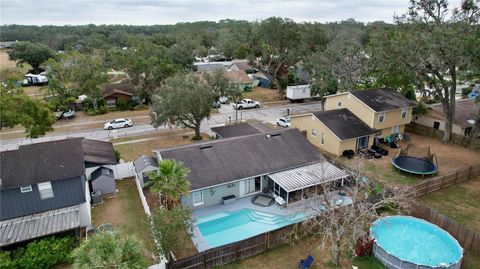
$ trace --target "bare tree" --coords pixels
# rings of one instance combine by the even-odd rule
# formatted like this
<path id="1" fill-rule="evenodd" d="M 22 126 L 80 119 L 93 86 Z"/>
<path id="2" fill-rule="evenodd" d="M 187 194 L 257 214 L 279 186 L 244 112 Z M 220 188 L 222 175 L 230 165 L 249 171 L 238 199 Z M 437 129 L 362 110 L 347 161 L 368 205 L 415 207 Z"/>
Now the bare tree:
<path id="1" fill-rule="evenodd" d="M 337 267 L 340 263 L 340 259 L 343 251 L 348 250 L 353 250 L 358 239 L 368 235 L 369 227 L 379 216 L 378 212 L 383 209 L 387 209 L 400 213 L 405 213 L 409 211 L 410 205 L 410 189 L 390 188 L 382 187 L 381 185 L 369 183 L 367 179 L 361 176 L 362 166 L 359 162 L 352 171 L 352 178 L 344 183 L 346 183 L 341 190 L 343 197 L 339 196 L 338 186 L 339 182 L 333 182 L 321 185 L 320 191 L 324 195 L 319 195 L 318 187 L 315 194 L 310 193 L 309 195 L 314 202 L 308 204 L 311 206 L 307 210 L 313 211 L 313 217 L 303 223 L 303 228 L 307 229 L 307 232 L 317 235 L 321 238 L 318 247 L 323 250 L 330 250 L 332 262 Z"/>

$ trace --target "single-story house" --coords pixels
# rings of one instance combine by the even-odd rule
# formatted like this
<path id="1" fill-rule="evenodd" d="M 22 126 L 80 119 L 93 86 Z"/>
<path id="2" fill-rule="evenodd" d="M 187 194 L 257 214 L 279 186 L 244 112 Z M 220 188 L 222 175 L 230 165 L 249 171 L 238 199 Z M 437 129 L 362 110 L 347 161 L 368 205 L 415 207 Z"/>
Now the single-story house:
<path id="1" fill-rule="evenodd" d="M 225 199 L 230 200 L 249 196 L 263 192 L 268 192 L 277 197 L 281 197 L 287 204 L 295 201 L 302 197 L 305 191 L 327 182 L 342 180 L 348 177 L 348 173 L 327 162 L 315 147 L 296 129 L 287 129 L 276 132 L 263 133 L 223 139 L 202 143 L 167 149 L 160 149 L 155 151 L 159 160 L 168 159 L 178 160 L 191 170 L 187 177 L 190 182 L 190 194 L 181 197 L 181 204 L 190 209 L 202 208 L 223 203 Z"/>
<path id="2" fill-rule="evenodd" d="M 452 132 L 459 135 L 469 135 L 472 129 L 475 124 L 478 113 L 480 108 L 475 103 L 473 99 L 469 99 L 456 100 Z M 428 106 L 427 113 L 424 115 L 420 115 L 413 120 L 417 124 L 425 126 L 444 131 L 445 127 L 443 105 L 441 103 Z"/>
<path id="3" fill-rule="evenodd" d="M 211 129 L 217 139 L 222 138 L 228 138 L 248 135 L 261 133 L 262 131 L 256 128 L 252 125 L 248 123 L 239 123 L 241 124 L 225 125 L 226 126 L 212 127 Z"/>
<path id="4" fill-rule="evenodd" d="M 13 45 L 15 45 L 17 41 L 4 41 L 0 42 L 0 49 L 8 49 L 13 47 Z"/>
<path id="5" fill-rule="evenodd" d="M 113 84 L 109 84 L 104 86 L 102 92 L 102 97 L 105 101 L 107 107 L 116 107 L 118 103 L 122 101 L 128 103 L 138 103 L 140 100 L 138 95 L 136 94 L 134 85 L 130 83 L 115 83 Z"/>
<path id="6" fill-rule="evenodd" d="M 18 146 L 17 150 L 4 151 L 0 153 L 0 248 L 32 240 L 41 237 L 61 233 L 73 233 L 79 235 L 81 228 L 91 225 L 90 192 L 85 173 L 86 160 L 83 145 L 83 138 L 71 138 L 59 140 Z"/>
<path id="7" fill-rule="evenodd" d="M 244 91 L 248 91 L 253 90 L 253 80 L 247 75 L 245 71 L 241 70 L 238 70 L 234 71 L 228 71 L 224 73 L 226 78 L 229 80 L 230 84 L 232 84 L 238 87 L 242 90 Z"/>
<path id="8" fill-rule="evenodd" d="M 142 155 L 133 162 L 135 169 L 135 171 L 140 182 L 141 187 L 143 188 L 145 184 L 149 181 L 149 177 L 148 176 L 149 172 L 158 170 L 158 160 L 154 157 L 146 155 Z"/>
<path id="9" fill-rule="evenodd" d="M 252 75 L 252 77 L 255 82 L 259 87 L 266 88 L 270 88 L 270 84 L 272 79 L 272 77 L 264 72 L 260 71 Z"/>
<path id="10" fill-rule="evenodd" d="M 253 73 L 255 70 L 250 64 L 248 60 L 232 60 L 233 64 L 236 66 L 236 70 L 242 70 L 246 72 L 247 73 Z M 232 68 L 229 70 L 233 70 Z"/>
<path id="11" fill-rule="evenodd" d="M 194 63 L 194 68 L 195 66 L 196 71 L 203 72 L 210 72 L 219 70 L 223 71 L 227 71 L 229 67 L 231 67 L 233 63 L 229 61 L 230 62 L 198 62 Z"/>
<path id="12" fill-rule="evenodd" d="M 333 110 L 322 111 L 300 115 L 291 116 L 291 127 L 296 128 L 305 133 L 307 138 L 313 145 L 339 157 L 345 150 L 354 150 L 355 152 L 360 149 L 368 148 L 373 145 L 376 130 L 371 128 L 346 108 Z"/>
<path id="13" fill-rule="evenodd" d="M 91 177 L 91 188 L 92 192 L 96 192 L 100 191 L 102 195 L 111 195 L 116 193 L 116 185 L 113 170 L 109 168 L 101 166 L 92 172 Z"/>
<path id="14" fill-rule="evenodd" d="M 371 128 L 378 130 L 377 138 L 385 138 L 392 135 L 403 134 L 406 124 L 411 123 L 413 107 L 416 107 L 416 102 L 408 99 L 395 90 L 388 88 L 373 89 L 359 90 L 329 95 L 325 97 L 325 110 L 341 109 L 346 108 Z"/>

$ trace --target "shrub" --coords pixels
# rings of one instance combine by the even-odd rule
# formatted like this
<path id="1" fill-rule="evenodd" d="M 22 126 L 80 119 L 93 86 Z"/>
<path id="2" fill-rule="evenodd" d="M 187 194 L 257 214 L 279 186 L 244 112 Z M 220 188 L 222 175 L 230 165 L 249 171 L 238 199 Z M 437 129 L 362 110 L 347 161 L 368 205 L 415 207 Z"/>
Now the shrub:
<path id="1" fill-rule="evenodd" d="M 51 268 L 56 265 L 71 262 L 70 254 L 75 246 L 75 241 L 73 237 L 68 236 L 66 237 L 49 237 L 31 242 L 25 248 L 21 247 L 11 252 L 0 252 L 0 268 Z"/>
<path id="2" fill-rule="evenodd" d="M 117 150 L 116 149 L 114 150 L 115 156 L 117 163 L 120 161 L 121 157 L 121 153 Z"/>
<path id="3" fill-rule="evenodd" d="M 116 105 L 116 109 L 120 111 L 124 111 L 132 109 L 132 103 L 130 102 L 128 102 L 122 99 L 121 99 L 117 101 Z"/>

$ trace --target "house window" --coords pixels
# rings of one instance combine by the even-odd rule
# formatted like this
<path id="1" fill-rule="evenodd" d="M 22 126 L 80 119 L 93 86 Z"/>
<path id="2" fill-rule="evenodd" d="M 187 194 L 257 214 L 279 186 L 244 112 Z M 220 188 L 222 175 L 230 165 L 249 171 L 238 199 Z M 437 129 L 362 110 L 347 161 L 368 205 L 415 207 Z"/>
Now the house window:
<path id="1" fill-rule="evenodd" d="M 404 119 L 406 118 L 407 114 L 407 108 L 403 108 L 405 109 L 402 109 L 401 114 L 401 118 Z"/>
<path id="2" fill-rule="evenodd" d="M 40 183 L 38 184 L 38 188 L 40 193 L 40 197 L 42 200 L 47 199 L 55 197 L 54 196 L 53 190 L 50 182 L 43 182 L 45 183 Z"/>
<path id="3" fill-rule="evenodd" d="M 312 136 L 316 137 L 317 135 L 317 131 L 314 129 L 312 129 L 311 134 Z"/>
<path id="4" fill-rule="evenodd" d="M 321 144 L 324 145 L 324 139 L 325 141 L 324 134 L 324 133 L 321 133 Z"/>
<path id="5" fill-rule="evenodd" d="M 240 181 L 239 184 L 239 190 L 240 196 L 244 196 L 257 192 L 259 192 L 261 188 L 261 177 L 259 176 L 257 177 L 245 180 Z"/>
<path id="6" fill-rule="evenodd" d="M 340 107 L 342 106 L 342 102 L 338 101 L 340 102 L 337 102 L 337 106 Z"/>
<path id="7" fill-rule="evenodd" d="M 106 102 L 107 107 L 116 107 L 116 100 L 114 99 L 107 99 Z"/>
<path id="8" fill-rule="evenodd" d="M 20 187 L 21 193 L 31 192 L 32 190 L 32 189 L 31 185 L 26 186 Z"/>
<path id="9" fill-rule="evenodd" d="M 436 121 L 434 121 L 433 128 L 435 129 L 439 129 L 440 125 L 440 122 Z"/>
<path id="10" fill-rule="evenodd" d="M 195 206 L 203 205 L 204 203 L 203 194 L 203 190 L 199 190 L 201 191 L 196 191 L 192 192 L 193 204 Z"/>
<path id="11" fill-rule="evenodd" d="M 383 123 L 385 118 L 385 113 L 380 113 L 379 116 L 378 122 L 381 123 Z"/>
<path id="12" fill-rule="evenodd" d="M 367 136 L 363 137 L 357 138 L 357 150 L 359 149 L 363 149 L 368 148 L 369 137 Z"/>

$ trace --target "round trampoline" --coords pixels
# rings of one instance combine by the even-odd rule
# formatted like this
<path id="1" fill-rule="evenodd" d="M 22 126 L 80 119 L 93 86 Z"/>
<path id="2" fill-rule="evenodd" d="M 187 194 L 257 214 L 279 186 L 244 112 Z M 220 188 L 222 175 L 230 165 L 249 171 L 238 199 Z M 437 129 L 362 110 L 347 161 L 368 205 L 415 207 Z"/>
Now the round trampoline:
<path id="1" fill-rule="evenodd" d="M 463 250 L 459 243 L 449 233 L 437 226 L 424 220 L 407 216 L 391 216 L 382 218 L 374 222 L 370 229 L 371 236 L 374 240 L 373 249 L 374 256 L 382 262 L 388 269 L 405 269 L 409 268 L 436 269 L 440 268 L 457 269 L 461 268 L 461 263 L 463 256 Z"/>
<path id="2" fill-rule="evenodd" d="M 398 169 L 409 173 L 423 175 L 427 175 L 434 174 L 438 171 L 437 166 L 430 161 L 425 159 L 409 156 L 398 156 L 400 157 L 393 158 L 391 162 L 393 166 L 394 166 Z"/>
<path id="3" fill-rule="evenodd" d="M 431 175 L 437 173 L 438 169 L 438 165 L 436 165 L 436 156 L 430 152 L 430 147 L 416 147 L 410 143 L 405 149 L 402 149 L 396 157 L 392 158 L 391 162 L 393 166 L 402 171 L 413 174 L 422 175 Z"/>

